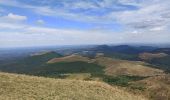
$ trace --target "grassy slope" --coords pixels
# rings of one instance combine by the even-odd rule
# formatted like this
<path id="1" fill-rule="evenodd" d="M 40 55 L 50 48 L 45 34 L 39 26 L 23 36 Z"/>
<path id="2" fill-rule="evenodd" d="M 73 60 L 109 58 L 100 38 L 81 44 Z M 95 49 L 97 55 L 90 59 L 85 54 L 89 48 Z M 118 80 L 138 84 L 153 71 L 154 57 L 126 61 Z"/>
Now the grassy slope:
<path id="1" fill-rule="evenodd" d="M 146 78 L 146 79 L 135 82 L 132 82 L 132 86 L 134 87 L 135 86 L 141 86 L 145 88 L 142 92 L 142 94 L 144 94 L 148 97 L 153 100 L 170 100 L 170 74 L 166 74 L 166 75 L 157 76 Z"/>
<path id="2" fill-rule="evenodd" d="M 54 52 L 47 52 L 41 55 L 35 55 L 29 56 L 19 60 L 13 61 L 12 63 L 10 62 L 4 65 L 0 65 L 0 70 L 6 72 L 11 72 L 20 73 L 29 74 L 31 73 L 32 75 L 32 71 L 33 71 L 37 69 L 45 64 L 46 64 L 47 61 L 53 58 L 61 57 L 63 56 L 59 54 Z"/>
<path id="3" fill-rule="evenodd" d="M 95 75 L 93 74 L 97 75 L 95 74 L 100 74 L 104 73 L 103 71 L 103 67 L 93 63 L 89 63 L 80 61 L 76 61 L 74 62 L 60 62 L 51 64 L 47 64 L 44 66 L 43 66 L 37 70 L 35 70 L 35 74 L 37 75 L 51 77 L 56 77 L 56 75 L 64 74 L 77 73 L 89 73 Z"/>
<path id="4" fill-rule="evenodd" d="M 143 60 L 148 60 L 156 58 L 160 58 L 168 56 L 168 54 L 162 53 L 148 53 L 147 52 L 139 54 L 139 58 Z"/>
<path id="5" fill-rule="evenodd" d="M 13 74 L 4 73 L 0 73 L 0 99 L 3 100 L 145 100 L 143 97 L 135 95 L 135 96 L 126 92 L 115 87 L 112 87 L 106 84 L 98 82 L 90 81 L 84 81 L 66 80 L 54 79 L 38 77 L 29 76 Z"/>
<path id="6" fill-rule="evenodd" d="M 88 57 L 74 56 L 70 56 L 66 57 L 63 57 L 50 60 L 51 61 L 48 61 L 54 65 L 49 65 L 54 67 L 52 68 L 57 68 L 57 67 L 62 64 L 58 64 L 62 62 L 59 61 L 66 62 L 70 62 L 66 64 L 69 66 L 67 67 L 61 67 L 64 68 L 70 68 L 69 65 L 73 67 L 73 65 L 75 66 L 79 66 L 75 68 L 77 69 L 77 68 L 81 68 L 81 66 L 85 65 L 84 69 L 85 68 L 89 66 L 89 69 L 95 67 L 90 67 L 90 65 L 93 66 L 98 66 L 101 70 L 105 71 L 105 74 L 110 75 L 126 75 L 143 76 L 149 76 L 158 75 L 163 73 L 163 71 L 158 69 L 152 68 L 148 66 L 143 62 L 131 61 L 123 60 L 113 59 L 106 57 L 99 57 L 92 59 L 86 58 Z M 79 62 L 77 61 L 84 61 L 84 63 L 79 63 Z M 52 67 L 47 67 L 47 69 L 51 68 Z M 97 65 L 93 64 L 93 63 L 97 63 Z M 86 62 L 90 64 L 86 64 L 85 62 Z M 102 68 L 101 66 L 106 66 Z M 73 64 L 72 65 L 73 61 L 75 64 Z M 64 64 L 61 65 L 64 66 Z M 90 63 L 88 62 L 92 62 Z M 97 69 L 96 71 L 98 71 Z M 80 70 L 79 72 L 81 72 Z M 78 58 L 80 59 L 77 59 Z"/>
<path id="7" fill-rule="evenodd" d="M 139 58 L 144 61 L 152 65 L 152 67 L 158 68 L 167 71 L 165 72 L 170 72 L 170 55 L 163 53 L 143 53 L 139 55 Z"/>
<path id="8" fill-rule="evenodd" d="M 148 61 L 145 61 L 153 65 L 155 65 L 156 68 L 159 68 L 165 70 L 165 71 L 170 73 L 170 55 L 165 57 L 152 59 Z"/>
<path id="9" fill-rule="evenodd" d="M 112 58 L 126 60 L 135 60 L 133 61 L 138 60 L 138 55 L 136 54 L 131 54 L 117 53 L 111 53 L 109 54 L 104 55 L 111 58 Z"/>
<path id="10" fill-rule="evenodd" d="M 54 58 L 48 61 L 47 63 L 51 63 L 64 62 L 71 62 L 78 61 L 91 62 L 89 58 L 88 57 L 84 57 L 79 55 L 72 55 L 68 56 L 59 58 Z"/>
<path id="11" fill-rule="evenodd" d="M 152 68 L 148 66 L 146 66 L 144 62 L 133 61 L 123 60 L 113 59 L 106 57 L 98 57 L 100 58 L 96 58 L 96 61 L 98 64 L 106 67 L 105 69 L 105 73 L 108 75 L 125 75 L 140 76 L 151 76 L 163 74 L 163 71 L 155 68 Z"/>
<path id="12" fill-rule="evenodd" d="M 65 57 L 55 58 L 58 60 L 62 60 L 62 62 L 52 63 L 45 63 L 47 62 L 55 57 L 57 57 L 57 55 L 52 54 L 48 54 L 46 55 L 32 56 L 28 58 L 23 60 L 18 68 L 29 68 L 30 65 L 32 69 L 34 67 L 37 69 L 30 70 L 26 70 L 28 71 L 33 75 L 37 75 L 49 77 L 62 78 L 69 79 L 88 80 L 97 80 L 106 82 L 112 85 L 116 85 L 126 87 L 132 86 L 131 89 L 133 91 L 137 89 L 137 91 L 139 90 L 152 92 L 152 89 L 150 88 L 146 90 L 144 85 L 138 84 L 134 85 L 130 82 L 135 82 L 139 80 L 145 80 L 143 76 L 147 76 L 162 75 L 162 71 L 154 68 L 151 68 L 143 64 L 147 64 L 143 62 L 131 61 L 123 60 L 113 59 L 106 57 L 98 57 L 94 59 L 90 59 L 85 57 L 71 56 L 71 60 L 69 55 L 69 57 Z M 155 89 L 159 89 L 159 87 L 155 87 Z M 60 74 L 65 74 L 61 77 Z M 126 76 L 127 75 L 131 75 L 130 76 Z M 121 76 L 124 75 L 126 75 L 125 76 Z M 155 100 L 157 100 L 156 97 Z M 106 67 L 101 67 L 104 66 Z M 107 76 L 110 75 L 112 76 Z"/>

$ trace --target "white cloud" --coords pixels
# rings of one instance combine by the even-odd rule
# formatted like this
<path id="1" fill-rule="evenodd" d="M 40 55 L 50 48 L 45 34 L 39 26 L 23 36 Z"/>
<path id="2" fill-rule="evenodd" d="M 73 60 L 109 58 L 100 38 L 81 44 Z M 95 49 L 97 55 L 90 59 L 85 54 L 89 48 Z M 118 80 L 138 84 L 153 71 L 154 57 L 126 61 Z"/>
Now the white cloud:
<path id="1" fill-rule="evenodd" d="M 153 0 L 153 2 L 149 0 L 149 1 L 142 2 L 139 10 L 130 11 L 118 12 L 120 13 L 113 12 L 112 14 L 108 15 L 108 19 L 109 17 L 110 19 L 116 17 L 118 22 L 127 26 L 128 27 L 132 28 L 145 30 L 149 30 L 156 27 L 167 26 L 169 26 L 170 24 L 170 18 L 167 17 L 169 14 L 170 8 L 169 3 L 170 5 L 170 1 L 166 0 L 162 1 L 163 0 Z"/>
<path id="2" fill-rule="evenodd" d="M 165 29 L 167 27 L 165 26 L 159 26 L 161 27 L 156 27 L 149 29 L 152 31 L 161 31 Z"/>
<path id="3" fill-rule="evenodd" d="M 25 25 L 18 24 L 8 23 L 3 22 L 1 23 L 0 24 L 0 29 L 4 29 L 8 30 L 9 29 L 10 30 L 21 29 L 25 28 Z"/>
<path id="4" fill-rule="evenodd" d="M 17 21 L 22 21 L 27 20 L 27 17 L 25 16 L 15 14 L 11 13 L 9 13 L 6 17 L 7 19 Z"/>
<path id="5" fill-rule="evenodd" d="M 139 32 L 135 30 L 136 31 L 131 32 L 134 34 L 138 34 Z"/>
<path id="6" fill-rule="evenodd" d="M 1 16 L 0 19 L 1 22 L 13 22 L 11 23 L 16 22 L 22 22 L 27 20 L 27 17 L 25 16 L 15 14 L 11 13 L 9 13 L 9 14 L 5 16 Z"/>
<path id="7" fill-rule="evenodd" d="M 38 19 L 36 23 L 40 25 L 44 25 L 45 23 L 45 21 L 40 19 L 39 20 Z"/>

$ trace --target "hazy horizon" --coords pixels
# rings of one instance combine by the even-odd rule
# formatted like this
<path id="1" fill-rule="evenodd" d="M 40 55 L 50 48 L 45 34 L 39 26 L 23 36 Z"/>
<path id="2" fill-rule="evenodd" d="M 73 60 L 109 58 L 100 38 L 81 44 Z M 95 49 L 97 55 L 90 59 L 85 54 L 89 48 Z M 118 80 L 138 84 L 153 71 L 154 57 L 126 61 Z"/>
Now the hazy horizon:
<path id="1" fill-rule="evenodd" d="M 134 44 L 136 43 L 132 44 L 128 43 L 130 44 L 76 44 L 68 45 L 70 44 L 60 45 L 43 45 L 39 46 L 41 45 L 33 46 L 8 46 L 0 47 L 0 49 L 20 49 L 24 48 L 22 49 L 29 48 L 34 48 L 32 49 L 41 48 L 54 48 L 69 47 L 80 47 L 85 46 L 83 47 L 89 46 L 93 46 L 91 47 L 96 46 L 104 45 L 113 46 L 119 46 L 123 45 L 134 46 L 138 47 L 143 46 L 157 47 L 160 48 L 169 48 L 170 47 L 170 43 L 164 44 L 166 43 L 160 44 L 162 43 L 158 44 Z"/>

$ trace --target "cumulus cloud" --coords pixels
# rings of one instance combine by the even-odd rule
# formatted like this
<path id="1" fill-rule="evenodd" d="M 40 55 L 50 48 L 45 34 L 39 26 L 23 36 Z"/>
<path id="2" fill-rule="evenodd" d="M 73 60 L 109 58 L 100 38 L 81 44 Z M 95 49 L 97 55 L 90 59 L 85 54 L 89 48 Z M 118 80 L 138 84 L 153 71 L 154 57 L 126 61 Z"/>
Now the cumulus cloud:
<path id="1" fill-rule="evenodd" d="M 3 22 L 22 22 L 27 20 L 27 17 L 25 16 L 15 14 L 11 13 L 8 14 L 8 15 L 0 17 L 0 21 Z"/>
<path id="2" fill-rule="evenodd" d="M 11 13 L 9 13 L 6 17 L 7 19 L 11 19 L 17 21 L 23 21 L 27 19 L 27 17 L 26 16 L 18 15 Z"/>

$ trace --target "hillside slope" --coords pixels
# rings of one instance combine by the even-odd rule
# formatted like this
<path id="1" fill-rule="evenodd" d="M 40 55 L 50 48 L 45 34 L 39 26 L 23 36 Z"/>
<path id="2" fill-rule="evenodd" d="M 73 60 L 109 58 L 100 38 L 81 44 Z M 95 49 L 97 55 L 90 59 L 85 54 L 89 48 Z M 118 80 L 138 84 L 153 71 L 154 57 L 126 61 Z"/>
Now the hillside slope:
<path id="1" fill-rule="evenodd" d="M 143 60 L 150 60 L 156 58 L 162 58 L 168 56 L 168 54 L 164 53 L 145 53 L 147 52 L 139 54 L 139 58 Z"/>
<path id="2" fill-rule="evenodd" d="M 135 96 L 126 92 L 115 87 L 112 87 L 106 84 L 98 82 L 90 81 L 84 81 L 66 80 L 54 79 L 38 77 L 29 76 L 13 74 L 3 73 L 1 71 L 0 76 L 0 99 L 3 100 L 51 100 L 126 100 L 146 100 L 146 99 L 140 96 Z"/>
<path id="3" fill-rule="evenodd" d="M 132 61 L 124 60 L 114 59 L 107 57 L 101 57 L 103 56 L 96 57 L 93 59 L 92 59 L 78 55 L 71 55 L 73 56 L 68 56 L 57 58 L 52 59 L 47 62 L 49 64 L 53 65 L 52 69 L 53 68 L 58 68 L 57 65 L 58 65 L 62 62 L 73 62 L 78 63 L 78 61 L 88 62 L 86 63 L 91 64 L 96 64 L 105 72 L 106 75 L 122 75 L 139 76 L 151 76 L 164 74 L 163 70 L 158 69 L 154 68 L 151 67 L 147 65 L 147 63 L 139 61 Z M 60 68 L 65 68 L 62 64 L 62 67 Z M 51 68 L 52 67 L 47 67 L 47 69 Z M 79 64 L 79 66 L 82 66 L 82 64 Z M 66 67 L 69 68 L 69 67 L 70 66 Z M 99 66 L 104 66 L 102 67 Z M 90 68 L 92 68 L 91 66 Z M 51 71 L 50 72 L 51 74 Z"/>
<path id="4" fill-rule="evenodd" d="M 155 68 L 152 68 L 146 65 L 146 63 L 137 61 L 131 61 L 125 60 L 113 59 L 106 57 L 99 57 L 95 59 L 97 60 L 96 61 L 98 64 L 106 67 L 105 69 L 105 73 L 109 75 L 125 75 L 140 76 L 149 76 L 160 75 L 164 73 L 163 71 Z"/>
<path id="5" fill-rule="evenodd" d="M 144 94 L 149 98 L 153 100 L 170 100 L 170 74 L 165 74 L 167 75 L 156 76 L 147 78 L 143 80 L 137 81 L 139 82 L 133 82 L 135 83 L 131 86 L 141 86 L 145 87 L 144 91 L 141 93 Z"/>
<path id="6" fill-rule="evenodd" d="M 51 51 L 47 51 L 45 52 L 40 52 L 32 54 L 21 59 L 22 58 L 18 59 L 15 60 L 14 58 L 14 61 L 10 61 L 3 65 L 0 65 L 0 70 L 4 72 L 20 73 L 28 74 L 32 74 L 33 71 L 37 69 L 42 67 L 45 63 L 46 64 L 47 61 L 53 58 L 61 57 L 63 56 L 58 53 Z"/>
<path id="7" fill-rule="evenodd" d="M 47 63 L 51 63 L 64 62 L 71 62 L 78 61 L 91 62 L 89 58 L 88 57 L 84 57 L 79 55 L 73 55 L 75 54 L 72 55 L 59 58 L 54 58 L 48 61 Z"/>
<path id="8" fill-rule="evenodd" d="M 170 71 L 170 55 L 167 54 L 162 52 L 157 52 L 159 53 L 143 53 L 139 54 L 139 58 L 143 61 L 148 63 L 152 65 L 154 66 L 152 67 L 158 68 L 164 70 L 164 71 L 169 73 Z"/>

